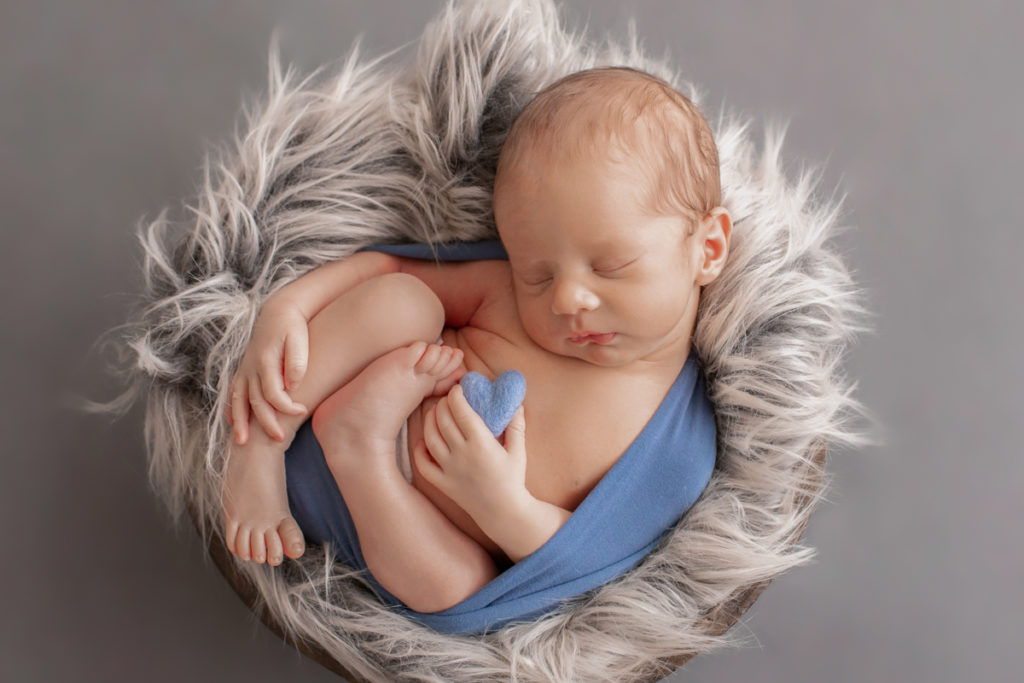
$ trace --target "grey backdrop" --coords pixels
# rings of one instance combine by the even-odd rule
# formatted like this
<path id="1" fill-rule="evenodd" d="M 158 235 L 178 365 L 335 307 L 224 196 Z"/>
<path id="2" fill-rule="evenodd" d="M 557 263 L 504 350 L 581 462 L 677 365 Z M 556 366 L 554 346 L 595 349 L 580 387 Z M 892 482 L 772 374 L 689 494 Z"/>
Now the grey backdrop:
<path id="1" fill-rule="evenodd" d="M 717 2 L 565 1 L 567 20 L 622 35 L 631 16 L 652 53 L 666 52 L 706 89 L 708 104 L 790 124 L 786 156 L 795 172 L 804 163 L 824 163 L 823 190 L 847 193 L 842 249 L 867 291 L 877 330 L 855 345 L 847 367 L 860 381 L 859 396 L 881 419 L 879 448 L 833 454 L 834 488 L 807 533 L 820 552 L 818 561 L 777 579 L 737 629 L 749 646 L 697 658 L 671 681 L 1016 681 L 1022 595 L 1020 413 L 1024 363 L 1020 360 L 1022 271 L 1021 203 L 1024 103 L 1014 65 L 1023 62 L 1021 4 L 991 0 L 969 3 L 786 0 Z M 204 147 L 231 134 L 242 98 L 262 91 L 271 30 L 280 28 L 284 56 L 306 70 L 342 56 L 360 33 L 368 53 L 377 54 L 415 39 L 440 2 L 359 0 L 35 3 L 8 0 L 0 12 L 0 150 L 2 329 L 3 538 L 0 679 L 14 681 L 330 681 L 334 676 L 284 646 L 252 617 L 212 566 L 188 526 L 176 531 L 147 488 L 139 410 L 116 423 L 72 410 L 78 397 L 108 399 L 117 391 L 94 344 L 104 331 L 124 320 L 139 288 L 139 252 L 132 233 L 139 218 L 169 206 L 177 212 L 194 191 Z"/>

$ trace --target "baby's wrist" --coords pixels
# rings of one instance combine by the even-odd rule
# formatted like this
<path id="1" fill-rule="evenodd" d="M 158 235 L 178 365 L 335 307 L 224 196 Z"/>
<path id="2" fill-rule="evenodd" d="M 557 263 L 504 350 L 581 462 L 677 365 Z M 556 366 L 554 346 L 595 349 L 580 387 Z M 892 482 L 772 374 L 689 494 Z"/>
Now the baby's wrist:
<path id="1" fill-rule="evenodd" d="M 521 486 L 513 489 L 507 489 L 496 495 L 488 496 L 480 502 L 480 509 L 472 516 L 480 528 L 498 544 L 502 545 L 500 538 L 504 538 L 510 533 L 521 527 L 523 523 L 530 519 L 538 501 L 525 487 Z"/>
<path id="2" fill-rule="evenodd" d="M 289 312 L 295 312 L 302 316 L 308 323 L 310 316 L 302 305 L 301 299 L 294 296 L 286 286 L 268 298 L 264 305 L 264 311 L 273 314 L 283 314 Z"/>

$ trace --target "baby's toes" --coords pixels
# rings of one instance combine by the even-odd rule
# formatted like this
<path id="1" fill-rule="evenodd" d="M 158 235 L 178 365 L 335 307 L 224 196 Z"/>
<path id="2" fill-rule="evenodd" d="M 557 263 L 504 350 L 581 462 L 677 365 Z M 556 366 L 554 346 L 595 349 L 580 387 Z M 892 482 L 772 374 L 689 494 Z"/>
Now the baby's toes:
<path id="1" fill-rule="evenodd" d="M 267 550 L 267 563 L 271 566 L 277 566 L 281 564 L 283 560 L 283 545 L 277 529 L 272 529 L 265 534 L 265 539 Z"/>
<path id="2" fill-rule="evenodd" d="M 414 367 L 414 371 L 420 374 L 431 374 L 441 357 L 441 347 L 431 344 L 426 346 L 419 358 Z"/>
<path id="3" fill-rule="evenodd" d="M 451 374 L 457 370 L 461 364 L 463 359 L 463 350 L 452 347 L 446 347 L 449 352 L 445 358 L 445 362 L 438 374 L 442 377 L 445 377 Z"/>
<path id="4" fill-rule="evenodd" d="M 251 535 L 251 530 L 243 526 L 239 528 L 235 537 L 235 542 L 233 548 L 234 553 L 239 559 L 247 561 L 251 559 L 250 545 Z"/>
<path id="5" fill-rule="evenodd" d="M 462 367 L 463 353 L 460 349 L 452 349 L 452 352 L 446 360 L 445 364 L 439 368 L 438 372 L 434 375 L 437 379 L 432 395 L 437 396 L 445 395 L 460 380 L 464 373 L 464 368 Z"/>
<path id="6" fill-rule="evenodd" d="M 250 539 L 252 560 L 258 564 L 263 564 L 266 559 L 266 551 L 265 532 L 258 530 L 253 530 Z"/>
<path id="7" fill-rule="evenodd" d="M 408 354 L 409 361 L 416 369 L 423 361 L 430 349 L 430 345 L 422 341 L 416 341 L 405 348 Z"/>
<path id="8" fill-rule="evenodd" d="M 235 550 L 235 544 L 239 527 L 238 521 L 232 520 L 227 520 L 225 524 L 225 545 L 232 554 L 237 554 Z"/>
<path id="9" fill-rule="evenodd" d="M 304 552 L 304 537 L 298 525 L 293 518 L 287 517 L 278 525 L 277 532 L 283 545 L 283 551 L 289 558 L 296 559 L 302 556 Z"/>

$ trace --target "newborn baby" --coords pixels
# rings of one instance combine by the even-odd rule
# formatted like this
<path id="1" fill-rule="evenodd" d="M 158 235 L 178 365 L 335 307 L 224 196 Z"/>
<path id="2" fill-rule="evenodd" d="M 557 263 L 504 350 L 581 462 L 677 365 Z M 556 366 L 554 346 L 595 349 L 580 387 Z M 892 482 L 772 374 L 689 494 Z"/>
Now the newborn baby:
<path id="1" fill-rule="evenodd" d="M 436 265 L 368 251 L 322 267 L 284 287 L 267 301 L 232 386 L 230 414 L 236 437 L 226 461 L 223 498 L 227 546 L 237 557 L 274 564 L 303 553 L 303 537 L 288 508 L 283 453 L 313 406 L 313 430 L 354 523 L 366 565 L 377 582 L 412 609 L 431 613 L 453 606 L 547 542 L 649 423 L 687 363 L 701 289 L 720 274 L 728 254 L 731 220 L 721 204 L 717 154 L 707 122 L 687 99 L 659 79 L 630 69 L 611 68 L 576 73 L 547 88 L 517 117 L 501 152 L 494 189 L 494 216 L 508 260 Z M 526 400 L 501 439 L 496 439 L 468 404 L 457 381 L 468 370 L 493 378 L 510 368 L 521 372 L 527 380 Z M 411 483 L 396 464 L 396 434 L 411 457 Z"/>

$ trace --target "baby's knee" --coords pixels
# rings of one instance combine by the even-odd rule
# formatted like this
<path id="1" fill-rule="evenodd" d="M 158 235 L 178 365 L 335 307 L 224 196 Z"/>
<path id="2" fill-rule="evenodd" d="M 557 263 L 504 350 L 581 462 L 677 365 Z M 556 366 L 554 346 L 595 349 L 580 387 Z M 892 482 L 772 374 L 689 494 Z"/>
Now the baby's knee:
<path id="1" fill-rule="evenodd" d="M 378 334 L 383 334 L 397 346 L 416 341 L 434 342 L 439 337 L 444 325 L 445 315 L 443 305 L 431 289 L 421 280 L 407 273 L 389 273 L 369 280 L 363 284 L 365 290 L 362 300 L 365 314 Z"/>
<path id="2" fill-rule="evenodd" d="M 431 578 L 425 569 L 414 576 L 403 577 L 404 581 L 385 586 L 390 592 L 401 600 L 405 606 L 417 612 L 428 614 L 440 612 L 456 606 L 478 591 L 497 575 L 492 562 L 480 562 L 478 567 L 460 567 L 459 558 L 451 558 L 440 574 Z M 371 565 L 370 570 L 379 581 L 377 574 Z"/>

